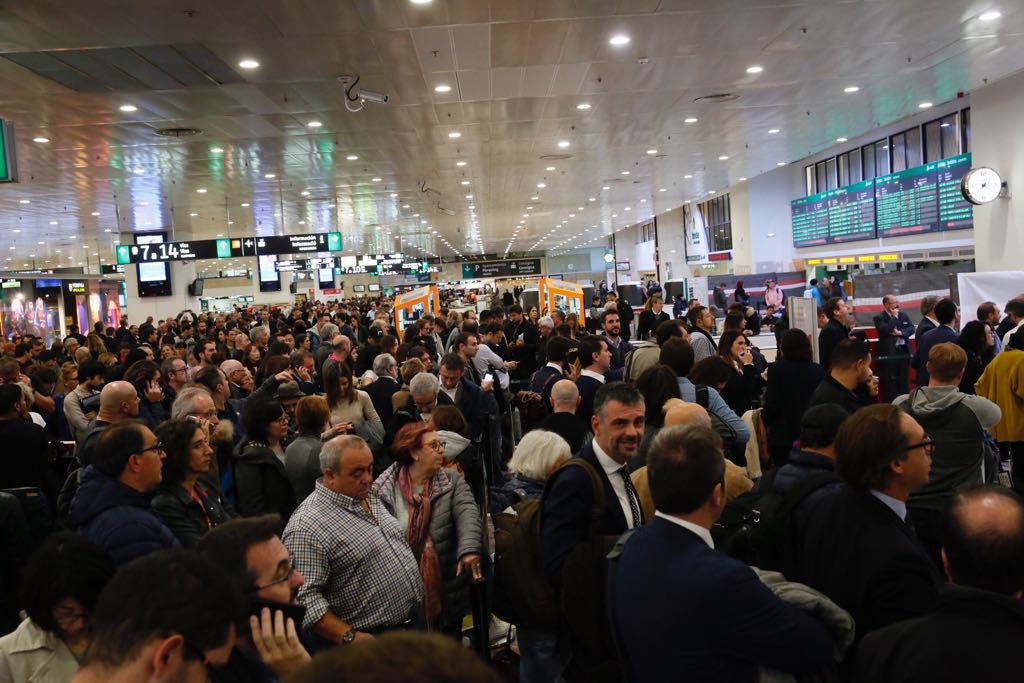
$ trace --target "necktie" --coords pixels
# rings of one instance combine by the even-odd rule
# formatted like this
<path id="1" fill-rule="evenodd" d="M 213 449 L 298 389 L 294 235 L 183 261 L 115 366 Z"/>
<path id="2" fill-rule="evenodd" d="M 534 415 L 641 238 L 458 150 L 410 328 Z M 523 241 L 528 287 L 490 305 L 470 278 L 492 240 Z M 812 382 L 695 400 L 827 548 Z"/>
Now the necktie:
<path id="1" fill-rule="evenodd" d="M 618 474 L 622 477 L 629 501 L 633 523 L 631 528 L 636 528 L 640 526 L 642 521 L 638 500 L 638 495 L 629 476 L 625 467 L 618 469 Z"/>

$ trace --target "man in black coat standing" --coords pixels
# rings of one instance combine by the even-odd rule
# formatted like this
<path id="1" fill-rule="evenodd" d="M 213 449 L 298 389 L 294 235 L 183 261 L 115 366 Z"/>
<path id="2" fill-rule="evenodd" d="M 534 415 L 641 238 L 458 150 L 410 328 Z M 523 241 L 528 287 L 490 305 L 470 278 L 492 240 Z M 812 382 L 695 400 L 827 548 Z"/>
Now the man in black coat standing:
<path id="1" fill-rule="evenodd" d="M 598 391 L 606 382 L 606 375 L 611 368 L 612 355 L 605 338 L 595 335 L 588 335 L 581 340 L 578 350 L 579 360 L 582 368 L 576 382 L 580 397 L 580 405 L 577 413 L 586 425 L 590 425 L 591 419 L 595 409 L 595 398 Z"/>
<path id="2" fill-rule="evenodd" d="M 391 397 L 401 389 L 401 384 L 398 380 L 398 365 L 394 357 L 389 354 L 379 354 L 374 358 L 372 370 L 378 376 L 375 381 L 363 388 L 370 397 L 375 409 L 383 424 L 390 424 L 394 412 Z"/>
<path id="3" fill-rule="evenodd" d="M 836 346 L 833 354 L 832 368 L 827 376 L 822 380 L 809 399 L 808 408 L 824 404 L 837 404 L 850 414 L 875 402 L 878 394 L 878 381 L 871 373 L 871 356 L 869 346 L 855 339 L 845 339 Z"/>
<path id="4" fill-rule="evenodd" d="M 928 483 L 933 445 L 919 424 L 902 410 L 887 403 L 860 409 L 843 423 L 836 438 L 836 472 L 846 485 L 814 506 L 808 519 L 797 575 L 789 578 L 817 588 L 854 617 L 858 637 L 902 620 L 920 616 L 933 609 L 942 580 L 937 568 L 916 536 L 905 505 L 911 493 Z"/>
<path id="5" fill-rule="evenodd" d="M 910 337 L 914 334 L 915 327 L 906 313 L 901 311 L 899 301 L 895 295 L 889 294 L 883 297 L 883 311 L 874 317 L 873 321 L 878 334 L 878 347 L 880 371 L 880 383 L 885 400 L 891 401 L 896 397 L 909 392 Z"/>
<path id="6" fill-rule="evenodd" d="M 821 330 L 818 338 L 819 356 L 819 362 L 827 372 L 831 367 L 832 353 L 835 347 L 842 341 L 849 338 L 849 314 L 845 303 L 838 296 L 827 300 L 822 310 L 829 321 Z"/>
<path id="7" fill-rule="evenodd" d="M 983 681 L 1014 682 L 1024 680 L 1024 659 L 1013 655 L 1001 657 L 991 653 L 1014 653 L 1024 639 L 1024 570 L 1024 505 L 1015 493 L 1003 487 L 983 486 L 958 494 L 949 510 L 943 536 L 943 565 L 950 582 L 941 590 L 935 610 L 926 616 L 904 621 L 874 632 L 863 639 L 855 660 L 853 680 L 874 683 L 889 681 Z"/>
<path id="8" fill-rule="evenodd" d="M 517 361 L 518 365 L 513 372 L 517 378 L 529 378 L 536 369 L 536 356 L 540 340 L 539 330 L 525 316 L 521 305 L 515 304 L 508 308 L 508 319 L 504 325 L 504 333 L 513 360 Z"/>

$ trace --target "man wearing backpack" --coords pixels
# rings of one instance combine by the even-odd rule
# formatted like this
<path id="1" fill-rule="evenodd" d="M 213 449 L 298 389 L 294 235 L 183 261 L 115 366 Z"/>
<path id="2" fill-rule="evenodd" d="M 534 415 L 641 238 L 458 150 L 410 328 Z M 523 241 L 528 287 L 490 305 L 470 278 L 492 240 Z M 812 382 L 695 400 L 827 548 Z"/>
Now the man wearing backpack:
<path id="1" fill-rule="evenodd" d="M 644 523 L 638 497 L 625 467 L 626 461 L 636 453 L 645 429 L 645 408 L 643 396 L 632 385 L 616 382 L 602 385 L 594 397 L 594 414 L 590 420 L 595 439 L 581 450 L 577 457 L 585 466 L 565 469 L 554 478 L 543 499 L 541 525 L 541 554 L 545 575 L 559 593 L 563 638 L 560 644 L 562 662 L 566 664 L 565 676 L 568 681 L 611 681 L 620 679 L 606 627 L 604 603 L 604 559 L 619 535 Z"/>
<path id="2" fill-rule="evenodd" d="M 912 494 L 907 503 L 918 537 L 940 567 L 941 527 L 944 512 L 958 490 L 983 483 L 984 432 L 999 422 L 1002 416 L 1000 406 L 981 396 L 968 395 L 959 391 L 967 360 L 965 351 L 956 344 L 947 342 L 932 346 L 927 359 L 928 385 L 896 398 L 893 402 L 917 420 L 935 443 L 929 480 L 925 486 Z"/>

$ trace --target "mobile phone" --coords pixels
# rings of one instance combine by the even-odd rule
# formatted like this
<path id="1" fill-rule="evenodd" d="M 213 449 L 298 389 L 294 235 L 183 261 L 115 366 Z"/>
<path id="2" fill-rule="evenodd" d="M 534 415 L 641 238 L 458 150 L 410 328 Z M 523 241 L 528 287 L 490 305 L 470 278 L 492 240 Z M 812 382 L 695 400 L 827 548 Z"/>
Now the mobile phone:
<path id="1" fill-rule="evenodd" d="M 302 623 L 306 610 L 305 606 L 298 604 L 291 604 L 261 600 L 257 598 L 253 598 L 249 600 L 249 614 L 258 618 L 260 617 L 263 608 L 269 608 L 273 617 L 275 611 L 282 611 L 285 619 L 292 618 L 294 621 L 297 629 L 301 628 Z"/>
<path id="2" fill-rule="evenodd" d="M 483 379 L 483 381 L 488 382 L 493 382 L 493 375 L 490 373 L 486 373 Z"/>

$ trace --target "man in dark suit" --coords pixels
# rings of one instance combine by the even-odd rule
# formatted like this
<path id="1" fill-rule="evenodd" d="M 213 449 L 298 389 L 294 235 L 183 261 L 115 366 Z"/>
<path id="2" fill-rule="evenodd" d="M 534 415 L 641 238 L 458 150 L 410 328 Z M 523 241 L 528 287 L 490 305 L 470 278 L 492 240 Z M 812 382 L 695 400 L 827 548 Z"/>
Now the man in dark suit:
<path id="1" fill-rule="evenodd" d="M 883 311 L 872 320 L 878 333 L 878 349 L 882 391 L 886 400 L 891 402 L 894 398 L 908 392 L 909 386 L 910 337 L 914 334 L 915 328 L 908 315 L 900 310 L 899 302 L 896 296 L 891 294 L 883 296 Z"/>
<path id="2" fill-rule="evenodd" d="M 536 428 L 542 430 L 550 431 L 558 434 L 568 442 L 572 453 L 579 453 L 589 432 L 588 427 L 580 420 L 576 413 L 579 403 L 579 393 L 577 387 L 571 380 L 562 379 L 553 383 L 549 390 L 549 401 L 552 409 L 552 413 L 539 422 Z"/>
<path id="3" fill-rule="evenodd" d="M 472 440 L 476 440 L 482 432 L 488 416 L 484 408 L 485 404 L 481 388 L 466 377 L 466 363 L 457 353 L 448 353 L 443 356 L 439 368 L 439 376 L 440 384 L 437 396 L 439 405 L 449 404 L 456 406 L 462 413 L 468 424 L 468 432 L 466 436 Z"/>
<path id="4" fill-rule="evenodd" d="M 725 507 L 724 480 L 725 465 L 718 436 L 706 425 L 684 425 L 664 428 L 653 440 L 648 456 L 650 490 L 656 510 L 654 519 L 631 535 L 612 564 L 608 601 L 612 632 L 622 656 L 621 665 L 628 681 L 757 681 L 759 665 L 791 672 L 811 672 L 832 663 L 833 638 L 822 623 L 774 595 L 748 566 L 714 549 L 710 530 Z"/>
<path id="5" fill-rule="evenodd" d="M 531 378 L 530 391 L 540 394 L 546 406 L 550 398 L 553 385 L 557 382 L 567 377 L 567 355 L 578 345 L 575 341 L 566 337 L 557 336 L 551 338 L 546 345 L 546 364 L 535 372 Z"/>
<path id="6" fill-rule="evenodd" d="M 920 305 L 920 309 L 922 316 L 922 321 L 918 324 L 916 332 L 916 338 L 918 343 L 925 334 L 939 326 L 938 322 L 934 316 L 934 309 L 936 304 L 940 301 L 941 297 L 934 295 L 929 295 L 922 298 Z"/>
<path id="7" fill-rule="evenodd" d="M 513 359 L 519 363 L 514 372 L 516 377 L 529 378 L 536 368 L 536 356 L 540 339 L 539 331 L 525 315 L 521 306 L 515 304 L 508 309 L 508 319 L 504 325 L 504 334 Z"/>
<path id="8" fill-rule="evenodd" d="M 562 618 L 566 626 L 568 657 L 567 680 L 591 680 L 614 656 L 612 645 L 593 632 L 594 626 L 600 627 L 604 613 L 603 558 L 617 537 L 628 529 L 638 528 L 644 521 L 639 499 L 625 466 L 627 460 L 636 454 L 644 433 L 645 410 L 643 397 L 633 385 L 619 382 L 602 385 L 595 398 L 591 426 L 595 435 L 591 443 L 583 447 L 574 461 L 581 466 L 566 467 L 554 476 L 542 501 L 541 526 L 541 556 L 543 569 L 552 586 L 561 592 Z M 603 506 L 594 527 L 595 481 L 602 492 Z M 572 572 L 562 573 L 567 566 L 575 568 Z"/>
<path id="9" fill-rule="evenodd" d="M 587 335 L 580 342 L 578 351 L 580 363 L 582 368 L 576 383 L 580 396 L 580 406 L 577 413 L 584 422 L 589 425 L 595 409 L 595 397 L 597 392 L 605 383 L 605 377 L 611 366 L 612 355 L 604 338 L 596 335 Z"/>
<path id="10" fill-rule="evenodd" d="M 860 645 L 855 662 L 853 680 L 874 683 L 889 681 L 1024 681 L 1024 660 L 1018 656 L 992 657 L 993 652 L 1014 653 L 1024 639 L 1024 605 L 1020 598 L 1024 588 L 1024 545 L 1019 541 L 1024 535 L 1024 505 L 1015 493 L 1003 487 L 983 486 L 958 494 L 949 510 L 943 536 L 943 565 L 950 582 L 942 588 L 935 610 L 926 616 L 901 622 L 871 633 Z"/>
<path id="11" fill-rule="evenodd" d="M 836 472 L 846 485 L 815 506 L 807 522 L 797 576 L 789 577 L 820 590 L 854 617 L 858 638 L 897 621 L 923 615 L 933 607 L 942 581 L 937 568 L 917 539 L 905 505 L 911 493 L 928 483 L 933 445 L 919 424 L 902 410 L 888 403 L 861 408 L 843 423 L 836 438 Z"/>
<path id="12" fill-rule="evenodd" d="M 833 351 L 831 369 L 812 394 L 808 402 L 808 408 L 825 404 L 837 404 L 850 414 L 876 401 L 878 393 L 878 382 L 871 372 L 871 359 L 870 348 L 864 343 L 855 339 L 845 339 L 838 344 Z"/>
<path id="13" fill-rule="evenodd" d="M 826 371 L 830 370 L 832 352 L 837 345 L 844 340 L 849 338 L 849 314 L 844 301 L 837 297 L 827 300 L 822 310 L 829 322 L 820 330 L 818 342 L 819 354 L 819 362 Z"/>
<path id="14" fill-rule="evenodd" d="M 950 342 L 956 343 L 959 337 L 953 326 L 957 313 L 956 303 L 946 297 L 935 304 L 934 314 L 939 324 L 937 328 L 917 337 L 917 343 L 914 355 L 911 361 L 911 365 L 916 371 L 916 385 L 921 386 L 927 386 L 929 382 L 929 377 L 927 369 L 927 362 L 931 348 L 939 343 Z"/>
<path id="15" fill-rule="evenodd" d="M 381 353 L 374 358 L 372 370 L 377 376 L 376 380 L 363 388 L 370 397 L 375 409 L 383 424 L 389 424 L 393 415 L 392 396 L 401 389 L 401 383 L 397 380 L 398 374 L 398 366 L 394 357 L 389 354 Z"/>

